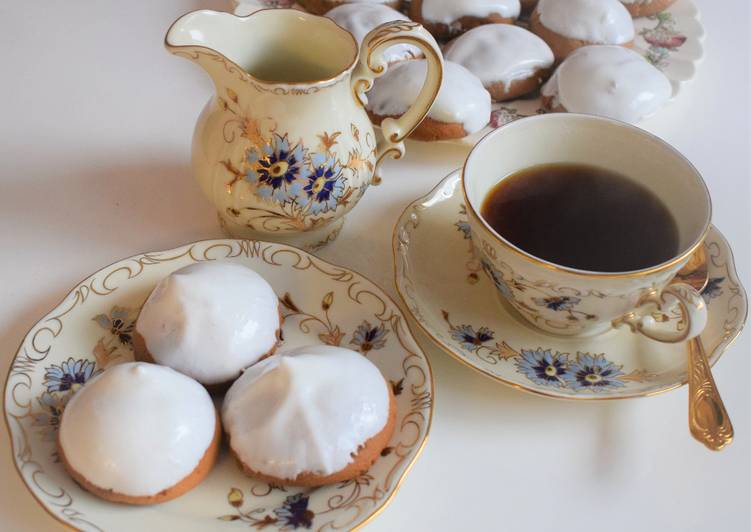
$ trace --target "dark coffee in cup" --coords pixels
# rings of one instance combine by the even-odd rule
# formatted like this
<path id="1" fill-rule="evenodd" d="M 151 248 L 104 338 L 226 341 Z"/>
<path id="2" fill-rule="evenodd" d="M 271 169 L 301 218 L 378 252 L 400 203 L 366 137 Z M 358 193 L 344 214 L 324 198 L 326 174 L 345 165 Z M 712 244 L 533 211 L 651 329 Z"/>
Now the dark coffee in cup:
<path id="1" fill-rule="evenodd" d="M 481 206 L 481 216 L 501 236 L 520 249 L 539 258 L 562 266 L 596 272 L 627 272 L 651 267 L 669 260 L 678 253 L 680 244 L 677 223 L 664 203 L 652 192 L 632 179 L 605 168 L 577 163 L 553 163 L 533 166 L 506 176 L 488 192 Z"/>

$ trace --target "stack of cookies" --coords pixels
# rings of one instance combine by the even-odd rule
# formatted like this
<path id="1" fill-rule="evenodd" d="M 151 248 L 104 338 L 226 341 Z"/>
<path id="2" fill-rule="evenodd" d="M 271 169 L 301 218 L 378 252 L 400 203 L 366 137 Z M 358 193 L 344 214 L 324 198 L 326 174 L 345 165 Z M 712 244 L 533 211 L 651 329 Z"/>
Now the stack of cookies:
<path id="1" fill-rule="evenodd" d="M 377 460 L 392 436 L 396 422 L 396 403 L 391 388 L 375 365 L 358 351 L 327 345 L 312 345 L 275 352 L 284 345 L 281 333 L 283 318 L 279 310 L 279 300 L 270 285 L 257 272 L 236 263 L 202 262 L 180 269 L 160 281 L 142 308 L 133 333 L 136 361 L 113 366 L 88 381 L 69 401 L 63 413 L 58 434 L 59 454 L 68 473 L 86 490 L 106 500 L 130 504 L 153 504 L 172 500 L 198 485 L 210 472 L 218 456 L 223 429 L 240 468 L 249 475 L 276 485 L 319 486 L 357 478 Z M 215 408 L 211 395 L 221 403 L 221 415 Z"/>
<path id="2" fill-rule="evenodd" d="M 419 22 L 442 43 L 445 59 L 444 83 L 437 99 L 427 118 L 410 136 L 419 140 L 444 140 L 460 138 L 481 131 L 490 121 L 492 103 L 537 96 L 541 92 L 546 110 L 598 114 L 634 123 L 652 114 L 671 97 L 672 89 L 668 79 L 632 49 L 635 33 L 632 17 L 652 15 L 667 8 L 673 0 L 297 0 L 302 9 L 330 17 L 361 41 L 369 31 L 388 21 L 409 19 Z M 426 64 L 418 49 L 407 45 L 399 45 L 386 52 L 389 70 L 377 80 L 369 95 L 368 111 L 373 122 L 378 125 L 384 118 L 401 116 L 416 99 L 426 72 Z"/>

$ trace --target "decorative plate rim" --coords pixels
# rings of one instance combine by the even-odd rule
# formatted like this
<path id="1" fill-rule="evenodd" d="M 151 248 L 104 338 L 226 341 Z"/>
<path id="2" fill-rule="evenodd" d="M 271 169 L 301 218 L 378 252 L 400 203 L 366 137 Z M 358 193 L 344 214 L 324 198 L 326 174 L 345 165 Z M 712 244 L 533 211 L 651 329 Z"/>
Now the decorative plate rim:
<path id="1" fill-rule="evenodd" d="M 6 398 L 14 364 L 23 346 L 36 327 L 51 316 L 82 286 L 104 271 L 137 258 L 154 254 L 167 254 L 201 244 L 215 243 L 255 242 L 291 249 L 326 265 L 346 271 L 360 277 L 379 290 L 386 301 L 391 302 L 395 309 L 401 313 L 406 331 L 416 346 L 417 352 L 425 362 L 427 368 L 432 398 L 425 428 L 425 434 L 411 459 L 407 463 L 388 496 L 359 523 L 349 530 L 358 531 L 371 522 L 390 505 L 425 448 L 429 439 L 435 410 L 435 378 L 430 360 L 417 340 L 407 315 L 396 301 L 369 277 L 351 268 L 343 266 L 317 256 L 300 248 L 286 244 L 256 240 L 222 238 L 218 239 L 204 239 L 190 242 L 163 250 L 142 252 L 113 262 L 88 275 L 74 285 L 53 307 L 31 326 L 23 336 L 9 364 L 4 381 L 2 397 L 3 419 L 10 444 L 9 449 L 14 469 L 25 488 L 35 501 L 49 516 L 68 530 L 77 531 L 81 530 L 55 514 L 27 483 L 16 459 L 16 448 L 6 403 Z"/>
<path id="2" fill-rule="evenodd" d="M 623 395 L 600 396 L 588 395 L 564 395 L 551 393 L 529 386 L 503 378 L 469 362 L 466 358 L 459 355 L 454 352 L 433 334 L 431 330 L 414 314 L 400 285 L 400 281 L 404 277 L 399 273 L 398 260 L 399 250 L 401 243 L 398 232 L 409 222 L 409 215 L 416 207 L 435 198 L 448 181 L 461 173 L 461 167 L 449 173 L 425 194 L 410 202 L 397 219 L 392 235 L 392 244 L 394 284 L 396 290 L 408 315 L 432 344 L 463 365 L 494 381 L 533 395 L 564 401 L 614 401 L 657 396 L 680 388 L 687 384 L 688 380 L 684 378 L 674 384 L 659 390 Z M 711 366 L 715 365 L 727 349 L 731 347 L 745 327 L 749 313 L 748 303 L 745 311 L 734 334 L 725 341 L 721 342 L 708 356 Z M 716 227 L 712 226 L 727 246 L 732 273 L 738 280 L 738 285 L 742 299 L 748 301 L 747 293 L 739 278 L 732 248 L 725 237 Z M 541 335 L 546 336 L 542 331 L 537 331 Z"/>

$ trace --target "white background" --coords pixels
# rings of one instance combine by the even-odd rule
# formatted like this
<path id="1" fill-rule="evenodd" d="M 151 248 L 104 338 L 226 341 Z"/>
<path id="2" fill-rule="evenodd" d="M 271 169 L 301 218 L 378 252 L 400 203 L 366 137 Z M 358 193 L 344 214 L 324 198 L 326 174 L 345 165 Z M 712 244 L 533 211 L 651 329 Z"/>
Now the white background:
<path id="1" fill-rule="evenodd" d="M 193 125 L 212 87 L 196 66 L 167 54 L 162 46 L 164 31 L 179 14 L 201 7 L 225 8 L 226 3 L 213 1 L 3 1 L 0 5 L 0 109 L 0 361 L 7 367 L 25 332 L 82 278 L 115 260 L 146 251 L 165 249 L 190 241 L 221 236 L 214 213 L 189 174 L 189 148 Z M 655 398 L 618 402 L 563 402 L 530 396 L 486 379 L 431 348 L 427 348 L 436 378 L 436 413 L 428 445 L 392 504 L 369 526 L 369 530 L 644 531 L 751 531 L 751 334 L 747 331 L 716 366 L 715 376 L 736 428 L 736 441 L 719 455 L 708 451 L 689 437 L 686 388 Z M 700 1 L 707 38 L 698 76 L 673 104 L 644 126 L 673 144 L 693 161 L 707 181 L 714 200 L 714 222 L 731 241 L 745 286 L 751 289 L 749 118 L 750 9 L 747 0 Z M 388 165 L 384 185 L 371 189 L 351 215 L 339 239 L 319 255 L 364 273 L 393 295 L 391 229 L 402 209 L 464 160 L 465 149 L 411 143 L 405 161 Z M 32 500 L 13 469 L 7 435 L 0 435 L 0 531 L 35 531 L 61 528 Z"/>

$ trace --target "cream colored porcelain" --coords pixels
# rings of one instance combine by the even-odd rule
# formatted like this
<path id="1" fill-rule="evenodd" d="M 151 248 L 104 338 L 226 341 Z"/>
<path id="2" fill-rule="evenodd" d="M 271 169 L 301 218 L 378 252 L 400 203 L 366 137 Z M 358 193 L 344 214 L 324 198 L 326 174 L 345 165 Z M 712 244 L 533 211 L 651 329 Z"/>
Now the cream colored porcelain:
<path id="1" fill-rule="evenodd" d="M 334 239 L 343 225 L 343 216 L 353 208 L 371 184 L 378 184 L 377 168 L 386 154 L 399 159 L 404 153 L 404 139 L 427 113 L 440 88 L 442 76 L 442 55 L 433 37 L 418 24 L 408 21 L 395 21 L 378 27 L 366 36 L 359 51 L 353 36 L 329 19 L 290 9 L 269 9 L 244 17 L 206 10 L 189 13 L 176 21 L 166 34 L 165 45 L 171 53 L 194 61 L 210 75 L 217 89 L 198 119 L 193 140 L 192 161 L 195 177 L 217 209 L 221 223 L 232 236 L 280 241 L 314 249 Z M 385 120 L 382 126 L 384 140 L 378 142 L 364 107 L 374 80 L 388 69 L 382 53 L 392 44 L 410 44 L 419 47 L 428 61 L 426 80 L 415 104 L 401 118 Z"/>
<path id="2" fill-rule="evenodd" d="M 294 529 L 320 531 L 357 529 L 373 518 L 392 498 L 426 442 L 433 414 L 433 382 L 429 362 L 411 335 L 402 311 L 380 288 L 353 271 L 326 262 L 297 249 L 280 244 L 238 240 L 208 240 L 165 251 L 140 255 L 109 265 L 76 285 L 63 301 L 29 331 L 9 369 L 4 394 L 5 419 L 12 443 L 13 461 L 30 492 L 54 518 L 75 529 L 90 531 L 114 530 L 213 531 L 261 530 L 271 532 Z M 271 485 L 245 476 L 224 445 L 215 467 L 201 484 L 178 499 L 150 507 L 132 507 L 103 501 L 80 488 L 65 472 L 55 448 L 59 419 L 67 402 L 84 384 L 104 369 L 133 359 L 132 334 L 140 308 L 158 282 L 181 267 L 217 260 L 248 266 L 265 277 L 279 297 L 284 318 L 284 350 L 315 344 L 337 345 L 358 351 L 376 365 L 391 387 L 396 401 L 397 417 L 395 432 L 373 467 L 354 480 L 312 490 Z"/>
<path id="3" fill-rule="evenodd" d="M 486 136 L 470 153 L 464 167 L 462 180 L 474 245 L 479 249 L 487 273 L 510 304 L 534 325 L 547 332 L 564 335 L 592 335 L 625 325 L 653 339 L 666 342 L 679 342 L 698 335 L 706 324 L 706 307 L 699 293 L 686 284 L 669 283 L 704 239 L 710 226 L 711 204 L 707 188 L 698 172 L 684 157 L 666 143 L 642 130 L 617 121 L 594 116 L 565 113 L 526 118 L 503 127 Z M 678 225 L 680 252 L 669 261 L 643 270 L 617 273 L 588 272 L 554 264 L 535 257 L 516 247 L 494 231 L 479 215 L 482 202 L 494 185 L 514 172 L 536 165 L 557 162 L 592 164 L 623 174 L 651 191 L 665 203 Z M 656 305 L 666 312 L 675 307 L 685 325 L 677 330 L 663 327 L 653 319 L 651 313 Z M 639 212 L 636 206 L 633 216 L 638 218 Z"/>
<path id="4" fill-rule="evenodd" d="M 471 241 L 466 205 L 462 194 L 460 172 L 456 170 L 432 191 L 408 206 L 397 223 L 393 237 L 396 287 L 413 318 L 438 347 L 460 362 L 495 380 L 544 396 L 583 400 L 621 399 L 653 395 L 678 387 L 687 381 L 687 342 L 670 344 L 652 341 L 625 328 L 613 329 L 603 334 L 585 337 L 569 337 L 544 333 L 532 326 L 495 292 L 493 281 L 482 273 L 482 264 Z M 718 230 L 712 226 L 704 242 L 710 280 L 702 293 L 709 312 L 707 325 L 700 336 L 713 365 L 740 332 L 746 320 L 748 303 L 736 271 L 730 247 Z M 676 328 L 680 315 L 654 311 L 654 318 Z M 529 288 L 544 298 L 547 286 Z"/>

